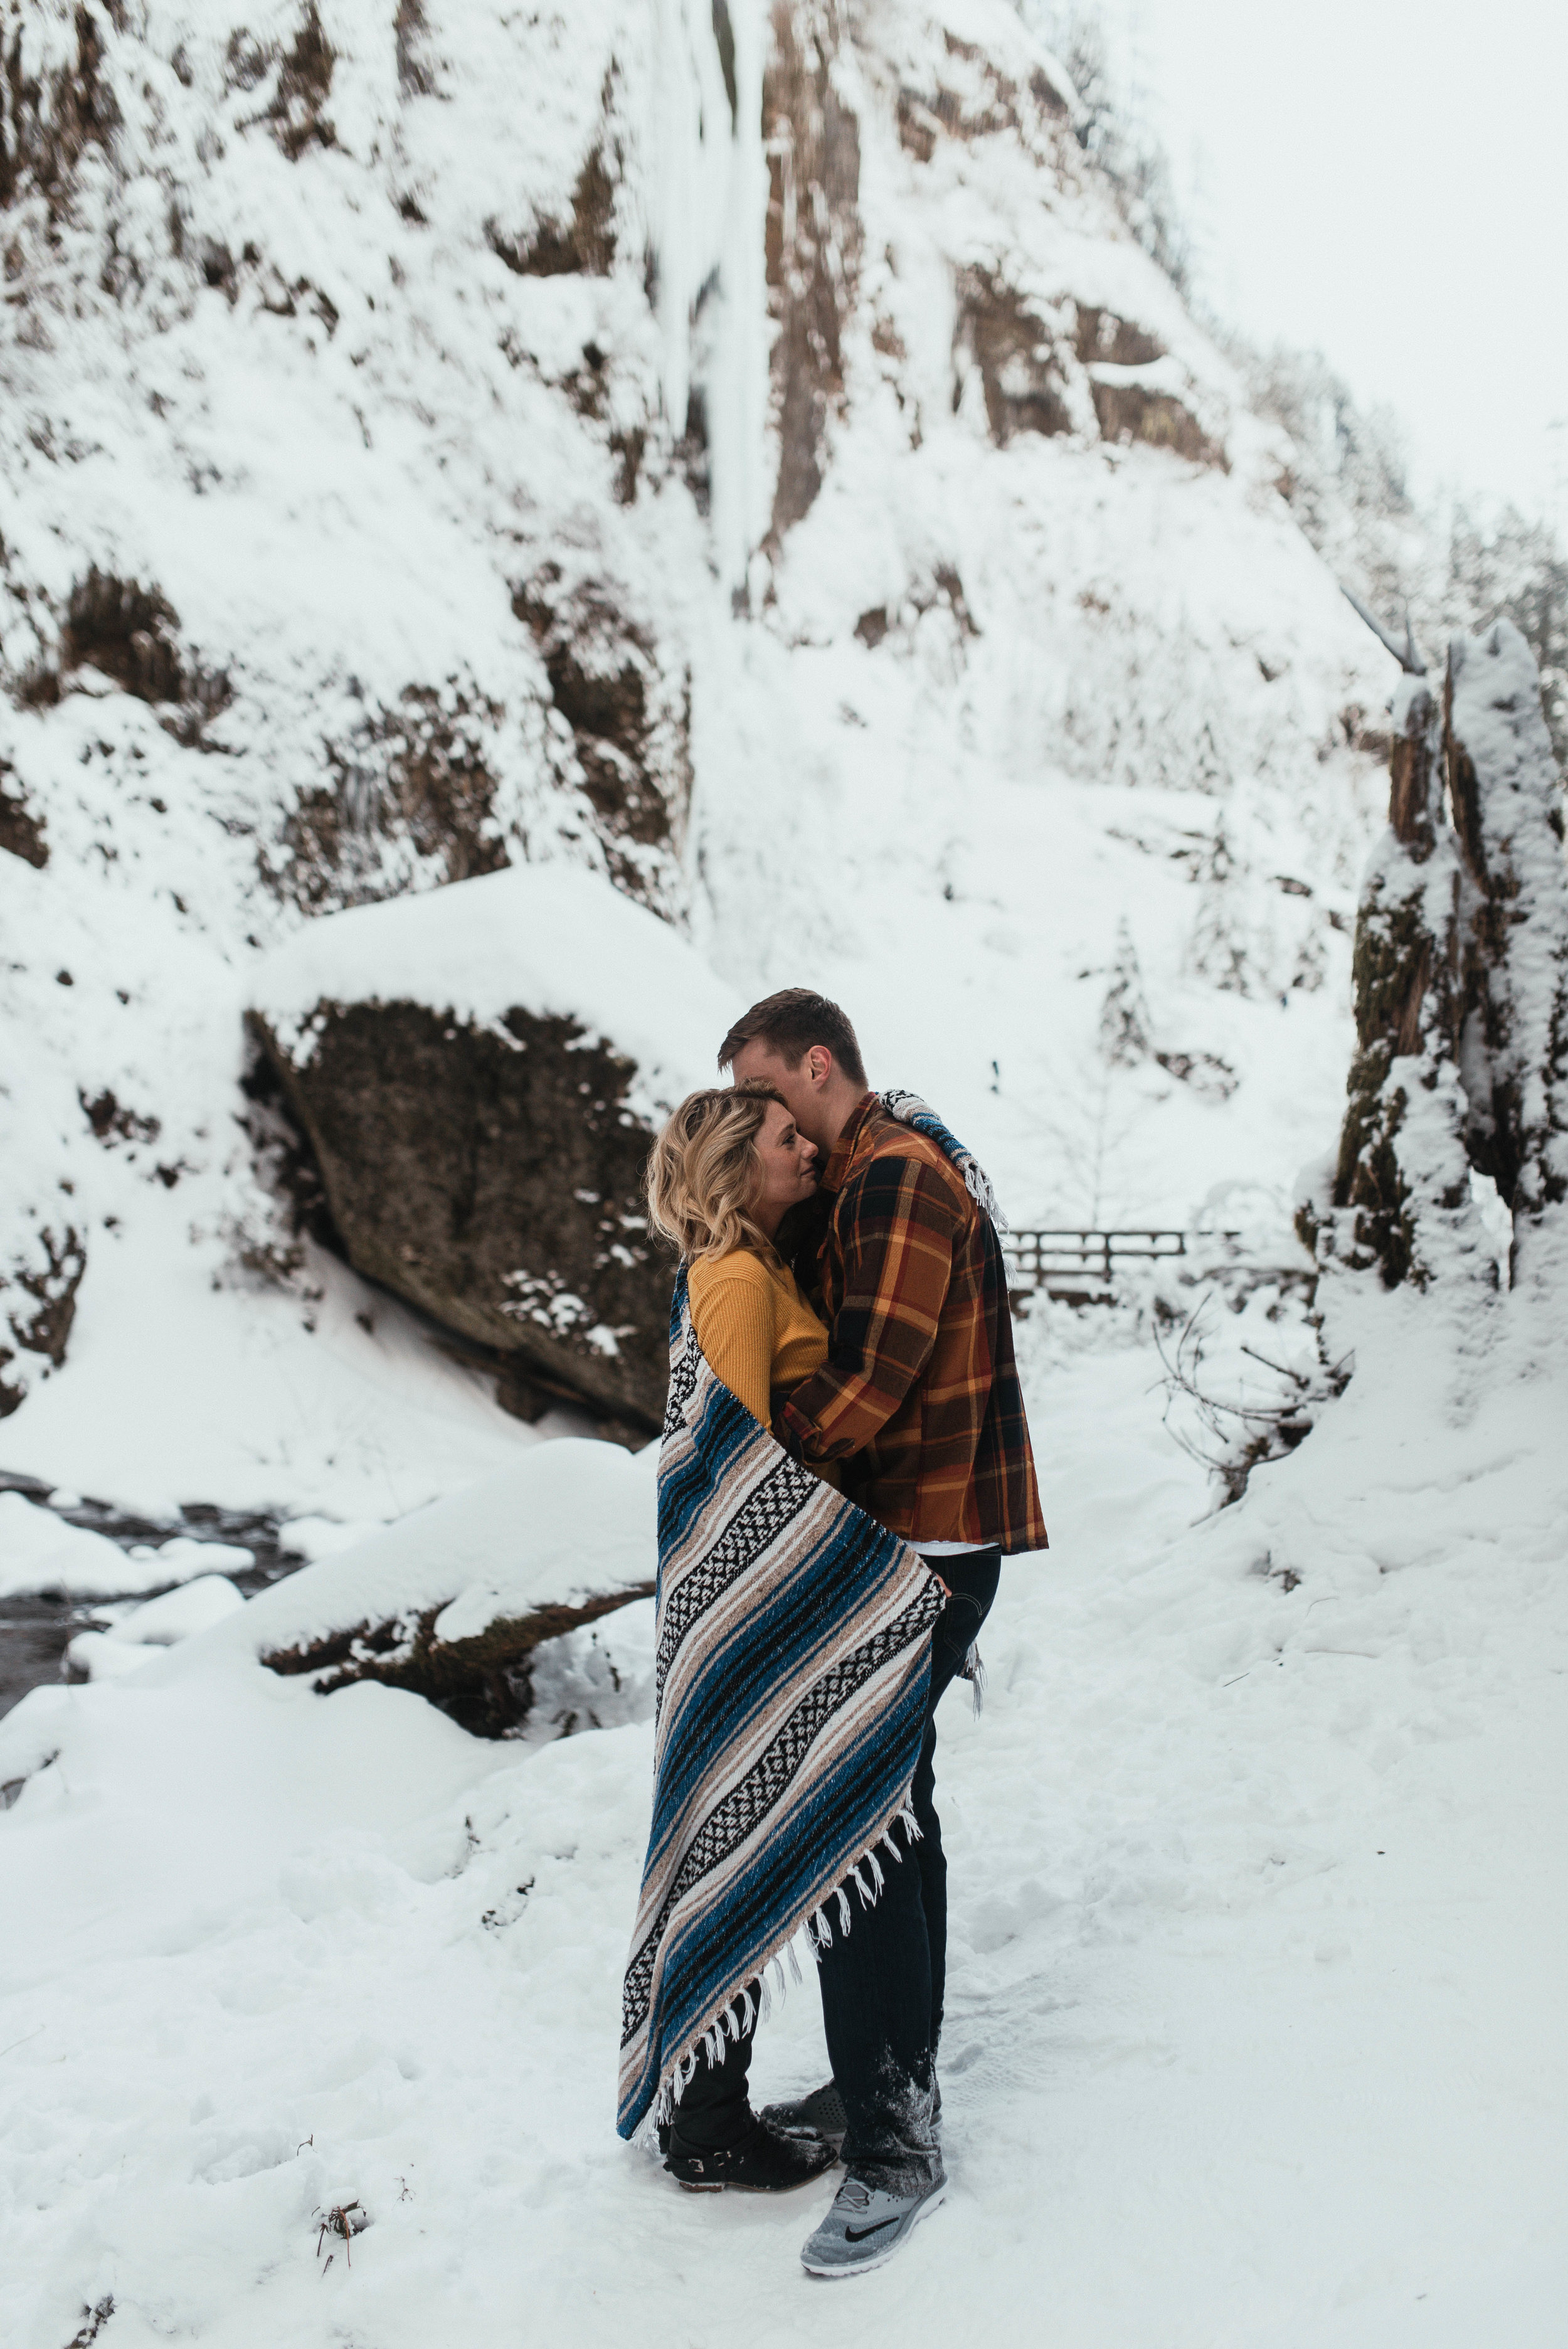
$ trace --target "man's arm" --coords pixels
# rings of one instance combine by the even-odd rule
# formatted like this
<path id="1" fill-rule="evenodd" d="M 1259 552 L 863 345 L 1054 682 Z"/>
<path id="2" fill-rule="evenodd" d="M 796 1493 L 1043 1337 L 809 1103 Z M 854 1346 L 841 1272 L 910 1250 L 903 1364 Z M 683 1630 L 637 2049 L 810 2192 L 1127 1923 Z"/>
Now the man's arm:
<path id="1" fill-rule="evenodd" d="M 843 1295 L 831 1328 L 828 1364 L 779 1407 L 774 1431 L 787 1448 L 809 1464 L 845 1458 L 865 1448 L 896 1411 L 929 1360 L 949 1282 L 961 1216 L 940 1174 L 918 1160 L 892 1156 L 874 1159 L 851 1186 L 838 1211 L 846 1229 Z"/>

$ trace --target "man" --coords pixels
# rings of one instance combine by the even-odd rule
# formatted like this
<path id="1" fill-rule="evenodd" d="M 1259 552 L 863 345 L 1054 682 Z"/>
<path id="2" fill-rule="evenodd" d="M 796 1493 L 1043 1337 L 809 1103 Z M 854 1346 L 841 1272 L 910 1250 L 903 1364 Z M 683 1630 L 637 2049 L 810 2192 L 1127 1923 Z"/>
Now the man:
<path id="1" fill-rule="evenodd" d="M 841 1009 L 820 995 L 792 988 L 760 1001 L 730 1029 L 717 1057 L 737 1081 L 766 1079 L 824 1160 L 814 1239 L 796 1258 L 803 1288 L 819 1290 L 830 1335 L 827 1365 L 782 1405 L 773 1432 L 804 1463 L 841 1462 L 848 1495 L 928 1558 L 951 1594 L 934 1637 L 928 1723 L 912 1795 L 918 1840 L 895 1828 L 903 1862 L 885 1868 L 885 1889 L 821 1955 L 820 1982 L 832 2082 L 797 2105 L 773 2107 L 763 2117 L 789 2137 L 842 2144 L 847 2177 L 830 2212 L 801 2253 L 810 2272 L 838 2276 L 882 2262 L 944 2192 L 934 2058 L 944 2009 L 946 1928 L 945 1865 L 934 1795 L 935 1703 L 963 1665 L 995 1595 L 1002 1556 L 1047 1547 L 1016 1369 L 1004 1267 L 994 1226 L 942 1145 L 890 1113 L 870 1090 L 854 1030 Z"/>

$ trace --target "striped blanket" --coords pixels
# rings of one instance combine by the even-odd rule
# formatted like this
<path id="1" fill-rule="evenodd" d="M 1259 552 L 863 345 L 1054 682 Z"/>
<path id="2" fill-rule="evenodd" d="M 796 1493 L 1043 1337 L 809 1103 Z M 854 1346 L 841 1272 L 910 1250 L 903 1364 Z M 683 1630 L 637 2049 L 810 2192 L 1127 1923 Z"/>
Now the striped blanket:
<path id="1" fill-rule="evenodd" d="M 814 1947 L 853 1927 L 851 1896 L 874 1900 L 887 1864 L 909 1865 L 888 1831 L 906 1808 L 928 1702 L 931 1629 L 943 1606 L 943 1588 L 915 1552 L 793 1461 L 716 1376 L 696 1342 L 682 1270 L 672 1306 L 670 1390 L 659 1463 L 654 1817 L 624 1992 L 617 2129 L 631 2138 L 651 2113 L 667 2119 L 704 2047 L 715 2062 L 752 2020 L 753 1995 L 804 1926 Z"/>

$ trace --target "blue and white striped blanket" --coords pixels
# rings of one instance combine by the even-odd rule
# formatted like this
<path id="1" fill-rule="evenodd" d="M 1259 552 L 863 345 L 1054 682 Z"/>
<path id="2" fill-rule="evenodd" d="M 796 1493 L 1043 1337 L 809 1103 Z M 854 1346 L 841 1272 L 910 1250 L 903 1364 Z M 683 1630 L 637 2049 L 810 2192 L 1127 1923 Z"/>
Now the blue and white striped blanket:
<path id="1" fill-rule="evenodd" d="M 717 2060 L 751 2018 L 751 1992 L 804 1928 L 816 1946 L 853 1927 L 851 1903 L 874 1900 L 887 1865 L 910 1865 L 888 1833 L 906 1806 L 923 1734 L 929 1683 L 931 1629 L 944 1601 L 942 1588 L 918 1554 L 792 1460 L 717 1377 L 696 1341 L 683 1269 L 672 1305 L 670 1390 L 659 1463 L 654 1816 L 624 1994 L 617 2129 L 631 2138 L 650 2114 L 667 2118 L 705 2046 Z"/>

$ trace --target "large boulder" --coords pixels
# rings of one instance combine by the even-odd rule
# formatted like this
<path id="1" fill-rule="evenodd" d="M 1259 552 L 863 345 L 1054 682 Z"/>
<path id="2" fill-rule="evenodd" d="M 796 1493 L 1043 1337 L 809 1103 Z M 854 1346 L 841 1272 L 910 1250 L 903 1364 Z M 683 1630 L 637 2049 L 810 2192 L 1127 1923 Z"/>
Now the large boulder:
<path id="1" fill-rule="evenodd" d="M 664 1403 L 671 1263 L 648 1239 L 639 1185 L 654 1126 L 675 1100 L 708 1077 L 734 1005 L 689 946 L 670 927 L 593 874 L 559 864 L 521 867 L 315 921 L 262 965 L 253 994 L 252 1024 L 312 1150 L 333 1225 L 351 1262 L 502 1366 L 501 1398 L 527 1412 L 552 1394 L 571 1393 L 634 1427 L 656 1427 Z"/>

